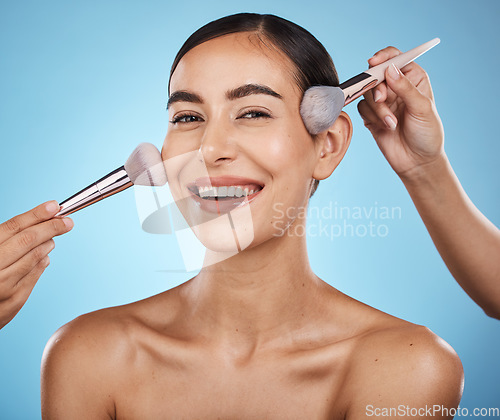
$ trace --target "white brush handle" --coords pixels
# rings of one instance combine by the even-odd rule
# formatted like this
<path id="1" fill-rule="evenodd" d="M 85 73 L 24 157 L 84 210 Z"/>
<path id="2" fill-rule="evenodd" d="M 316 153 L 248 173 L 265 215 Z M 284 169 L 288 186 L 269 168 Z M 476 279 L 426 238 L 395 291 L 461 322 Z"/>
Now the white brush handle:
<path id="1" fill-rule="evenodd" d="M 374 77 L 379 80 L 379 83 L 385 79 L 385 72 L 388 67 L 393 63 L 397 68 L 401 69 L 408 64 L 438 44 L 439 44 L 440 40 L 439 38 L 434 38 L 434 39 L 406 52 L 399 55 L 385 62 L 371 68 L 364 72 L 372 75 Z"/>
<path id="2" fill-rule="evenodd" d="M 434 38 L 434 39 L 423 44 L 369 69 L 362 73 L 352 78 L 340 85 L 340 88 L 343 90 L 345 98 L 345 105 L 346 105 L 385 80 L 385 71 L 393 63 L 399 70 L 441 42 L 439 38 Z"/>

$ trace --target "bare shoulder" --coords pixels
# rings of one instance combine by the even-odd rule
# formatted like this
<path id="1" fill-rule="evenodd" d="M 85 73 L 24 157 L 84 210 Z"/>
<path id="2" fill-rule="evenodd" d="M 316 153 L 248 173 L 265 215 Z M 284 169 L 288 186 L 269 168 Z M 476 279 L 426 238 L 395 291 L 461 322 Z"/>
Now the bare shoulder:
<path id="1" fill-rule="evenodd" d="M 107 308 L 88 313 L 80 316 L 58 329 L 50 339 L 45 349 L 44 356 L 44 363 L 47 358 L 58 359 L 76 357 L 83 361 L 90 357 L 94 363 L 100 359 L 107 366 L 111 366 L 119 362 L 126 362 L 127 357 L 131 357 L 134 350 L 133 346 L 142 342 L 145 335 L 163 329 L 164 325 L 158 325 L 158 319 L 168 323 L 176 306 L 174 303 L 173 290 L 165 292 L 140 301 L 120 306 Z"/>
<path id="2" fill-rule="evenodd" d="M 71 357 L 77 357 L 82 361 L 86 358 L 98 353 L 101 357 L 107 353 L 102 350 L 115 347 L 121 343 L 124 335 L 126 334 L 127 325 L 133 322 L 129 312 L 125 306 L 124 307 L 108 308 L 82 315 L 62 326 L 55 332 L 48 342 L 45 349 L 43 361 L 45 362 L 47 358 L 55 359 L 53 358 L 61 359 Z"/>
<path id="3" fill-rule="evenodd" d="M 114 399 L 110 392 L 112 379 L 119 373 L 128 353 L 126 335 L 127 318 L 125 309 L 110 308 L 82 315 L 58 329 L 49 340 L 44 351 L 41 368 L 41 388 L 42 418 L 71 418 L 78 419 L 85 415 L 97 418 L 114 418 Z"/>
<path id="4" fill-rule="evenodd" d="M 151 339 L 157 329 L 154 323 L 155 318 L 150 316 L 164 299 L 168 299 L 168 294 L 162 294 L 135 303 L 96 311 L 80 316 L 57 330 L 47 343 L 42 359 L 41 378 L 42 414 L 50 418 L 72 418 L 77 419 L 81 416 L 88 418 L 114 418 L 114 393 L 119 387 L 130 367 L 134 366 L 140 354 L 142 343 Z"/>
<path id="5" fill-rule="evenodd" d="M 357 344 L 352 366 L 352 373 L 349 383 L 353 403 L 350 413 L 351 418 L 358 418 L 362 416 L 379 414 L 391 418 L 400 418 L 404 413 L 396 410 L 412 410 L 413 415 L 427 416 L 429 407 L 451 408 L 457 407 L 461 397 L 463 386 L 463 369 L 459 357 L 449 344 L 425 327 L 398 320 L 386 327 L 376 328 L 361 336 Z M 434 418 L 453 418 L 446 415 L 446 410 L 433 413 Z M 379 410 L 392 408 L 393 412 Z M 409 416 L 408 411 L 404 415 Z"/>

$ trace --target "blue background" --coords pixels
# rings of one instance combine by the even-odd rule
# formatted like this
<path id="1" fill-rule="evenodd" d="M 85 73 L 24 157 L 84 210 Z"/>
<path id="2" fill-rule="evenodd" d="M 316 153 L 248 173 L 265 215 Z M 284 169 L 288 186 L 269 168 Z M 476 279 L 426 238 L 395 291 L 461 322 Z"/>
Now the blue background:
<path id="1" fill-rule="evenodd" d="M 0 2 L 0 218 L 1 222 L 52 198 L 60 201 L 123 163 L 138 142 L 149 141 L 161 148 L 168 124 L 166 105 L 169 67 L 182 42 L 200 26 L 215 18 L 242 11 L 278 14 L 301 25 L 313 33 L 329 49 L 343 81 L 365 69 L 368 57 L 388 44 L 407 50 L 437 36 L 442 43 L 417 61 L 429 72 L 446 135 L 446 151 L 459 178 L 474 203 L 491 221 L 500 226 L 498 159 L 498 88 L 500 3 L 496 1 L 299 1 L 253 1 L 243 6 L 232 1 L 16 1 Z M 310 205 L 315 206 L 400 207 L 401 218 L 371 221 L 387 226 L 387 236 L 310 237 L 308 241 L 311 264 L 318 275 L 342 291 L 370 305 L 411 322 L 426 325 L 452 345 L 461 358 L 465 372 L 465 392 L 460 407 L 499 407 L 500 398 L 499 376 L 500 322 L 487 317 L 456 284 L 439 256 L 404 187 L 388 165 L 361 120 L 354 104 L 346 108 L 354 123 L 354 138 L 344 161 L 329 179 L 322 182 Z M 73 215 L 76 226 L 70 234 L 57 238 L 50 264 L 19 315 L 0 332 L 0 417 L 7 419 L 39 419 L 39 373 L 41 357 L 46 342 L 58 327 L 83 313 L 144 298 L 174 286 L 194 275 L 185 272 L 174 236 L 149 235 L 141 230 L 132 189 Z"/>

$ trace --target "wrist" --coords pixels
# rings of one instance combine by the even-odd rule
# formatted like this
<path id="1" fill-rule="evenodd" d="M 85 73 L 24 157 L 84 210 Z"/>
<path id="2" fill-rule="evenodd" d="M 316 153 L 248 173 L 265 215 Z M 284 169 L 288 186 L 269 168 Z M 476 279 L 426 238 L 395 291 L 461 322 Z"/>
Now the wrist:
<path id="1" fill-rule="evenodd" d="M 452 213 L 456 212 L 466 201 L 466 196 L 444 151 L 435 159 L 417 168 L 408 176 L 401 178 L 407 190 L 419 213 L 429 230 L 429 223 L 435 223 L 436 220 L 440 220 L 440 223 L 445 223 Z"/>
<path id="2" fill-rule="evenodd" d="M 410 189 L 424 187 L 434 184 L 453 172 L 446 154 L 443 149 L 433 160 L 417 166 L 398 175 L 407 189 Z"/>

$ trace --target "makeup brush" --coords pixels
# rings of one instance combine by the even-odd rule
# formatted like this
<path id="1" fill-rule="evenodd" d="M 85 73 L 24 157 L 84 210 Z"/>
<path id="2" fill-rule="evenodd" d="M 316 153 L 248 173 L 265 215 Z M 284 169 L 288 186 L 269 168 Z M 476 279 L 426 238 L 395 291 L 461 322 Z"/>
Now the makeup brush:
<path id="1" fill-rule="evenodd" d="M 61 209 L 55 216 L 66 216 L 103 199 L 119 192 L 133 185 L 160 186 L 166 183 L 167 179 L 160 153 L 156 147 L 149 143 L 140 143 L 132 153 L 123 166 L 111 172 L 107 175 L 61 203 L 60 204 Z"/>
<path id="2" fill-rule="evenodd" d="M 325 86 L 313 86 L 306 91 L 302 100 L 300 108 L 300 112 L 304 123 L 310 134 L 315 135 L 327 129 L 333 124 L 340 114 L 343 107 L 365 93 L 385 80 L 385 70 L 393 63 L 400 69 L 408 64 L 440 42 L 438 37 L 413 49 L 399 55 L 385 62 L 373 67 L 342 83 L 339 87 Z"/>

